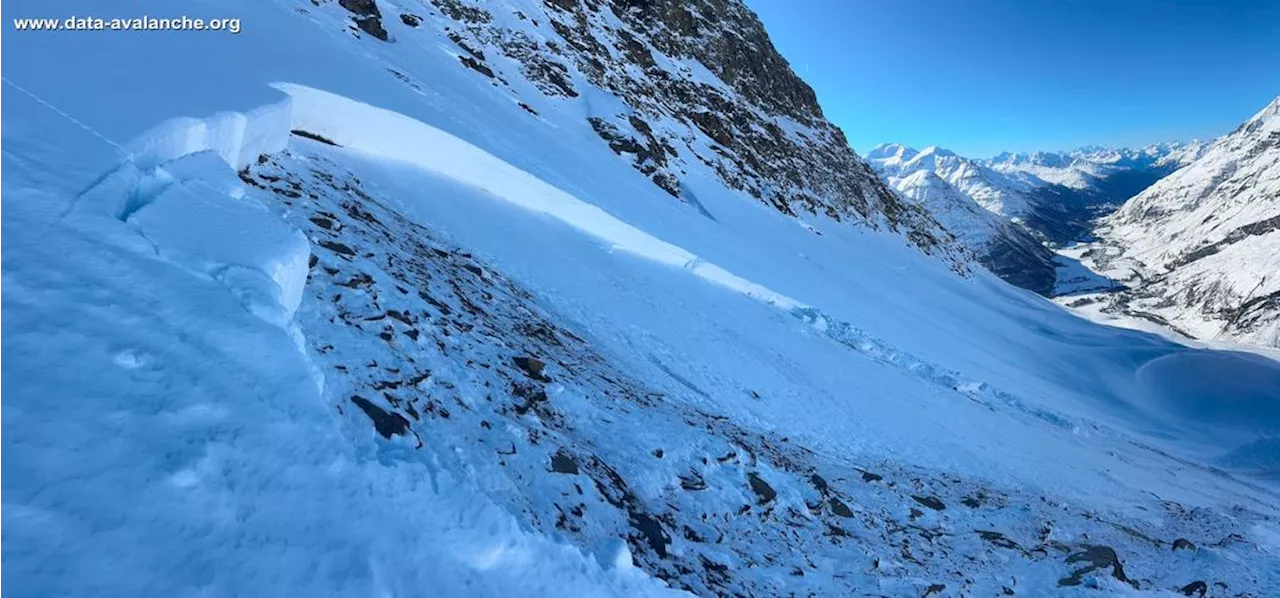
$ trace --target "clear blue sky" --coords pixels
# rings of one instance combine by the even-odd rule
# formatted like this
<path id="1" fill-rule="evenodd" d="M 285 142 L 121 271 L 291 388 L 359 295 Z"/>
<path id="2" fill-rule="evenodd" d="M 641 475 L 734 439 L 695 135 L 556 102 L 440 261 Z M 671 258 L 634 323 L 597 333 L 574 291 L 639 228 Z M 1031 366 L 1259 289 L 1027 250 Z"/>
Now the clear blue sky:
<path id="1" fill-rule="evenodd" d="M 918 147 L 939 145 L 970 156 L 985 157 L 1004 150 L 1017 151 L 1068 149 L 1088 144 L 1131 146 L 1160 141 L 1213 137 L 1228 132 L 1280 94 L 1280 0 L 1204 0 L 1194 1 L 1120 0 L 747 0 L 795 71 L 814 87 L 826 115 L 845 131 L 854 149 L 863 154 L 877 143 L 894 141 Z"/>

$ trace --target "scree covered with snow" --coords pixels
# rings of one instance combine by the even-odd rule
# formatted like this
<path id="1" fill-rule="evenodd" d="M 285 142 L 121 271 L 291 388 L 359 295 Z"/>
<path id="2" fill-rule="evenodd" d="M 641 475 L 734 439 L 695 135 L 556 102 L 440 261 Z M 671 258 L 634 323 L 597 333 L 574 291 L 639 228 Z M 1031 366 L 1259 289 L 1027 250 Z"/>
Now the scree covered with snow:
<path id="1" fill-rule="evenodd" d="M 392 1 L 235 1 L 184 6 L 194 17 L 242 19 L 242 32 L 6 32 L 3 125 L 3 391 L 3 556 L 6 594 L 17 596 L 659 596 L 1267 595 L 1280 585 L 1280 364 L 1268 353 L 1186 347 L 1159 336 L 1092 323 L 972 265 L 926 209 L 889 192 L 851 152 L 796 86 L 782 98 L 744 95 L 725 63 L 785 69 L 749 10 L 734 1 L 671 3 Z M 10 2 L 7 18 L 168 14 L 175 5 L 157 0 L 44 2 Z M 807 147 L 822 155 L 821 180 L 791 180 Z M 720 100 L 666 94 L 684 85 Z"/>

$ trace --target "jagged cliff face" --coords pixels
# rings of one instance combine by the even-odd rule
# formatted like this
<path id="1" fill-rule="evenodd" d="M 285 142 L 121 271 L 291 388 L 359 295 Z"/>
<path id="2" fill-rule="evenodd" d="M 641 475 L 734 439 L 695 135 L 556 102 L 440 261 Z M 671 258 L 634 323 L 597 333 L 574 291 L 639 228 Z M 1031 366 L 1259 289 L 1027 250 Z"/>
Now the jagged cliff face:
<path id="1" fill-rule="evenodd" d="M 1131 290 L 1110 298 L 1110 309 L 1164 321 L 1195 337 L 1236 339 L 1273 346 L 1280 345 L 1280 98 L 1231 133 L 1213 143 L 1200 158 L 1136 196 L 1103 222 L 1099 233 L 1103 242 L 1087 255 L 1097 269 L 1130 284 Z"/>
<path id="2" fill-rule="evenodd" d="M 448 35 L 460 50 L 460 62 L 502 86 L 513 87 L 513 78 L 525 78 L 544 94 L 566 98 L 586 97 L 588 123 L 610 148 L 674 198 L 691 201 L 681 179 L 693 168 L 708 168 L 729 187 L 743 192 L 789 215 L 819 215 L 897 230 L 925 252 L 944 254 L 957 261 L 948 236 L 924 211 L 897 198 L 848 145 L 843 133 L 824 117 L 813 90 L 794 73 L 773 46 L 757 17 L 739 1 L 547 0 L 538 15 L 490 3 L 455 0 L 431 0 L 444 15 L 455 22 Z M 406 21 L 422 22 L 421 16 L 408 13 Z M 513 11 L 513 15 L 498 15 L 493 11 Z M 368 7 L 352 13 L 369 14 Z"/>

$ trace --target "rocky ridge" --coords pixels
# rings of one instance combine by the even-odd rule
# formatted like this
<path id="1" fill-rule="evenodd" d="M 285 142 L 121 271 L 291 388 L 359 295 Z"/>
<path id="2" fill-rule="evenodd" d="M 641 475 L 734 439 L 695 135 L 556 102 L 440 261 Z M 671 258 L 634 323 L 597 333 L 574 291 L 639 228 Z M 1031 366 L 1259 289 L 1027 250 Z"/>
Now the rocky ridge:
<path id="1" fill-rule="evenodd" d="M 842 132 L 824 117 L 813 90 L 801 80 L 774 48 L 757 17 L 742 3 L 730 0 L 656 1 L 547 0 L 535 10 L 460 0 L 433 0 L 423 8 L 445 19 L 429 19 L 406 9 L 401 19 L 415 27 L 440 26 L 459 50 L 460 65 L 513 90 L 524 79 L 545 96 L 587 99 L 586 119 L 604 144 L 675 199 L 696 203 L 680 182 L 691 167 L 709 168 L 726 184 L 790 216 L 847 220 L 898 231 L 924 252 L 940 255 L 961 271 L 966 258 L 956 250 L 951 238 L 924 210 L 897 197 L 850 148 Z M 352 13 L 357 24 L 374 10 L 363 5 Z M 533 106 L 520 104 L 535 117 Z"/>

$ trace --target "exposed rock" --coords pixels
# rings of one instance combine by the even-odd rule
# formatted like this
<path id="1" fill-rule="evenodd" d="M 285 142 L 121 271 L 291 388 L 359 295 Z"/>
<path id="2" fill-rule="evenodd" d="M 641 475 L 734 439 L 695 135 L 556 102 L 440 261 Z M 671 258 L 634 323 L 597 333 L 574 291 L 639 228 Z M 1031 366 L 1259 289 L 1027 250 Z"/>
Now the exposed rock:
<path id="1" fill-rule="evenodd" d="M 707 487 L 706 483 L 703 477 L 696 472 L 691 472 L 687 474 L 679 476 L 682 489 L 690 491 L 698 491 L 705 490 Z"/>
<path id="2" fill-rule="evenodd" d="M 459 56 L 459 59 L 462 64 L 490 78 L 494 78 L 495 76 L 494 72 L 486 65 L 469 56 Z"/>
<path id="3" fill-rule="evenodd" d="M 361 30 L 383 41 L 388 41 L 389 36 L 381 22 L 381 15 L 375 0 L 339 0 L 339 5 L 351 12 L 355 23 Z"/>
<path id="4" fill-rule="evenodd" d="M 401 13 L 400 17 L 402 22 L 409 27 L 418 27 L 421 22 L 421 17 L 412 13 L 406 13 Z"/>
<path id="5" fill-rule="evenodd" d="M 488 12 L 481 8 L 471 6 L 459 0 L 429 0 L 447 16 L 451 19 L 465 23 L 480 24 L 484 24 L 491 21 L 492 17 Z"/>
<path id="6" fill-rule="evenodd" d="M 342 243 L 325 240 L 316 241 L 317 245 L 318 245 L 336 253 L 346 256 L 355 256 L 356 254 L 354 250 Z"/>
<path id="7" fill-rule="evenodd" d="M 841 517 L 850 518 L 855 516 L 853 512 L 844 502 L 837 498 L 832 497 L 829 501 L 832 511 L 836 515 Z"/>
<path id="8" fill-rule="evenodd" d="M 1084 546 L 1082 551 L 1069 555 L 1066 560 L 1067 564 L 1085 563 L 1085 566 L 1075 569 L 1071 575 L 1058 581 L 1058 586 L 1074 586 L 1080 584 L 1084 576 L 1095 571 L 1110 568 L 1112 576 L 1117 580 L 1133 584 L 1126 576 L 1122 565 L 1115 551 L 1111 547 L 1096 545 Z"/>
<path id="9" fill-rule="evenodd" d="M 551 467 L 553 472 L 558 473 L 574 475 L 578 475 L 579 471 L 577 462 L 575 458 L 561 449 L 551 456 Z"/>
<path id="10" fill-rule="evenodd" d="M 665 558 L 667 554 L 666 546 L 672 542 L 669 534 L 664 530 L 660 522 L 646 513 L 631 512 L 629 517 L 629 521 L 632 527 L 638 531 L 647 544 L 659 558 Z"/>
<path id="11" fill-rule="evenodd" d="M 299 129 L 291 129 L 291 134 L 314 140 L 327 145 L 341 147 L 337 143 L 325 137 L 315 133 Z"/>
<path id="12" fill-rule="evenodd" d="M 1172 544 L 1172 550 L 1196 550 L 1195 544 L 1185 538 L 1176 538 Z"/>
<path id="13" fill-rule="evenodd" d="M 945 503 L 935 496 L 926 496 L 912 495 L 913 500 L 922 505 L 936 511 L 940 511 L 946 508 Z"/>
<path id="14" fill-rule="evenodd" d="M 1208 587 L 1206 583 L 1202 581 L 1194 581 L 1179 589 L 1179 592 L 1186 596 L 1193 596 L 1197 595 L 1201 598 L 1203 598 L 1207 595 Z"/>
<path id="15" fill-rule="evenodd" d="M 538 358 L 527 356 L 519 356 L 512 359 L 513 363 L 523 371 L 528 376 L 533 379 L 545 382 L 551 380 L 544 373 L 546 363 Z"/>
<path id="16" fill-rule="evenodd" d="M 358 396 L 352 396 L 350 400 L 360 408 L 372 421 L 377 432 L 387 440 L 396 435 L 404 435 L 409 431 L 410 421 L 397 413 L 387 411 L 365 398 Z"/>
<path id="17" fill-rule="evenodd" d="M 1006 537 L 1003 533 L 992 531 L 987 531 L 979 530 L 975 532 L 984 540 L 998 547 L 1014 550 L 1024 553 L 1027 553 L 1018 543 Z"/>
<path id="18" fill-rule="evenodd" d="M 758 504 L 766 504 L 774 500 L 776 496 L 776 491 L 766 482 L 754 472 L 750 472 L 748 475 L 749 484 L 752 490 L 758 497 Z"/>

